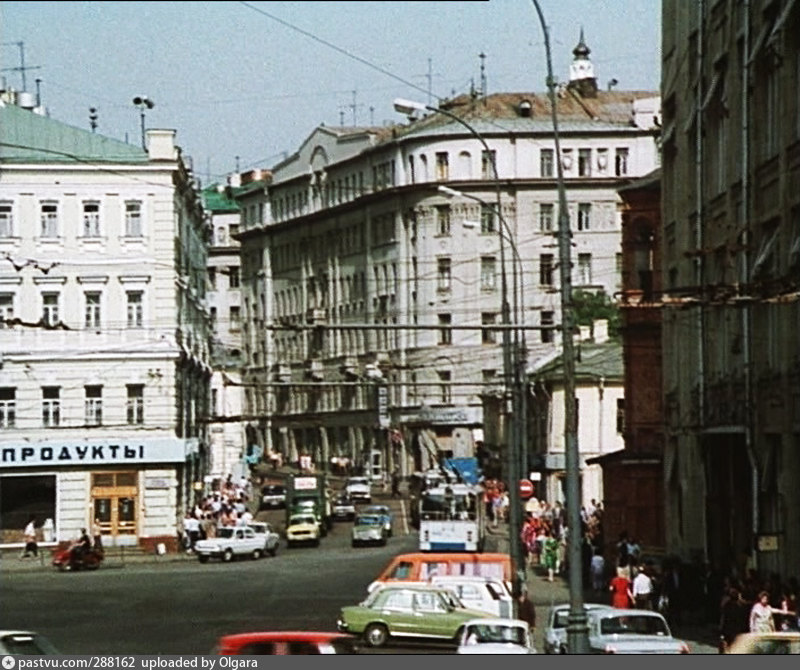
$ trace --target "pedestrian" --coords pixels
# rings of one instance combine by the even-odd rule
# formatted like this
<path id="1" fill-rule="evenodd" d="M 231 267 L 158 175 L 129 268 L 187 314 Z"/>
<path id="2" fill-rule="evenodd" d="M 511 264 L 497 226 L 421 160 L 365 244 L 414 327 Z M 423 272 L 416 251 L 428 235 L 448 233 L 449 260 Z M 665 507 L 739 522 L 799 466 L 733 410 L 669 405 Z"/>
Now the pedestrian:
<path id="1" fill-rule="evenodd" d="M 750 632 L 773 632 L 776 630 L 774 614 L 793 615 L 797 613 L 783 609 L 771 607 L 769 603 L 770 599 L 770 595 L 768 591 L 761 591 L 758 595 L 757 600 L 750 610 L 749 625 Z"/>
<path id="2" fill-rule="evenodd" d="M 536 621 L 536 615 L 534 603 L 530 599 L 528 595 L 527 589 L 523 588 L 518 595 L 517 602 L 517 618 L 528 623 L 531 637 L 533 640 Z"/>
<path id="3" fill-rule="evenodd" d="M 557 539 L 552 536 L 551 530 L 548 527 L 545 531 L 545 537 L 542 548 L 542 562 L 548 573 L 548 581 L 553 582 L 558 559 L 558 551 L 559 543 Z"/>
<path id="4" fill-rule="evenodd" d="M 652 610 L 653 581 L 650 576 L 651 568 L 649 564 L 642 567 L 636 576 L 633 581 L 632 590 L 634 601 L 637 609 Z"/>
<path id="5" fill-rule="evenodd" d="M 99 519 L 95 518 L 92 525 L 92 533 L 93 537 L 94 549 L 99 552 L 103 552 L 102 535 L 102 530 Z"/>
<path id="6" fill-rule="evenodd" d="M 35 558 L 38 557 L 38 547 L 36 537 L 36 532 L 35 523 L 36 519 L 35 515 L 30 515 L 28 522 L 23 531 L 25 546 L 23 551 L 20 556 L 20 560 L 31 556 Z"/>
<path id="7" fill-rule="evenodd" d="M 396 467 L 391 474 L 391 497 L 400 497 L 400 492 L 399 488 L 400 484 L 400 475 L 399 471 Z"/>
<path id="8" fill-rule="evenodd" d="M 633 600 L 633 594 L 631 588 L 631 582 L 627 576 L 627 572 L 625 568 L 618 567 L 616 576 L 611 580 L 609 588 L 611 595 L 612 607 L 622 609 L 626 609 L 630 608 Z"/>
<path id="9" fill-rule="evenodd" d="M 186 516 L 183 523 L 184 529 L 187 539 L 188 546 L 187 547 L 187 553 L 194 551 L 196 542 L 198 541 L 200 534 L 200 522 L 190 510 Z"/>
<path id="10" fill-rule="evenodd" d="M 737 587 L 731 587 L 722 602 L 720 614 L 720 629 L 719 652 L 726 653 L 729 647 L 739 634 L 749 632 L 749 618 L 750 608 Z"/>
<path id="11" fill-rule="evenodd" d="M 595 548 L 591 561 L 591 569 L 592 586 L 595 593 L 601 593 L 605 584 L 605 561 L 602 552 L 599 548 Z"/>

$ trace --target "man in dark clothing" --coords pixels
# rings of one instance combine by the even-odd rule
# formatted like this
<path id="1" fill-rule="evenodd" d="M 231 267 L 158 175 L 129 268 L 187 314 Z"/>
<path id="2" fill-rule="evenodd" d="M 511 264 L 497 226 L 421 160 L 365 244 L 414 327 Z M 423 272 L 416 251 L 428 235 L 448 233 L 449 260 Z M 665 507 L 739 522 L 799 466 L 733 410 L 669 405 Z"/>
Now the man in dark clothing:
<path id="1" fill-rule="evenodd" d="M 533 603 L 529 598 L 526 590 L 523 589 L 518 596 L 517 601 L 517 618 L 528 623 L 532 639 L 535 626 L 536 618 L 535 607 Z"/>

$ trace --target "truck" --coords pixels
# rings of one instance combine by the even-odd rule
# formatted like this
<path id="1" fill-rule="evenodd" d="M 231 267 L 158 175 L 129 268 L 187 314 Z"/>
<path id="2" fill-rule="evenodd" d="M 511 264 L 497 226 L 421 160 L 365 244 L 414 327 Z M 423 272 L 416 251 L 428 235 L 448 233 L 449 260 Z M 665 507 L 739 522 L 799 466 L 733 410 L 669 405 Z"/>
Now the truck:
<path id="1" fill-rule="evenodd" d="M 319 522 L 322 534 L 326 535 L 333 525 L 332 492 L 328 486 L 325 474 L 291 474 L 286 481 L 286 520 L 287 526 L 291 516 L 298 513 L 307 512 L 312 512 Z"/>

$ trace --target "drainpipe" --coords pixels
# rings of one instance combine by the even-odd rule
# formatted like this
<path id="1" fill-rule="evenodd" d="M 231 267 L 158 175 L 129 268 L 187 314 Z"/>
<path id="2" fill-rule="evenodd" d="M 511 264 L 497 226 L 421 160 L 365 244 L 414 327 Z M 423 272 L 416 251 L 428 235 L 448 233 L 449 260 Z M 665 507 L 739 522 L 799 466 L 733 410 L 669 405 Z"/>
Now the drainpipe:
<path id="1" fill-rule="evenodd" d="M 744 0 L 743 14 L 744 18 L 744 67 L 742 73 L 741 97 L 742 119 L 742 195 L 743 199 L 742 208 L 744 220 L 743 241 L 745 249 L 742 255 L 741 270 L 741 285 L 747 287 L 750 269 L 749 262 L 749 247 L 751 243 L 749 187 L 750 189 L 749 112 L 748 87 L 750 81 L 749 46 L 750 24 L 750 0 Z M 751 468 L 751 503 L 753 543 L 750 548 L 751 563 L 758 569 L 755 540 L 759 526 L 759 509 L 758 498 L 759 486 L 758 465 L 753 442 L 753 403 L 751 361 L 751 307 L 746 300 L 742 312 L 745 400 L 744 424 L 745 434 L 745 445 Z"/>
<path id="2" fill-rule="evenodd" d="M 705 0 L 699 0 L 697 4 L 698 38 L 698 49 L 696 55 L 696 69 L 697 77 L 695 103 L 696 138 L 695 143 L 695 180 L 697 216 L 695 230 L 695 244 L 696 254 L 694 262 L 695 270 L 695 284 L 702 292 L 703 280 L 703 259 L 701 251 L 703 247 L 704 184 L 703 175 L 703 116 L 701 105 L 703 94 L 702 76 L 704 61 L 704 29 Z M 704 393 L 705 389 L 704 367 L 705 342 L 703 301 L 702 295 L 697 307 L 696 326 L 698 335 L 697 346 L 697 377 L 699 389 L 698 400 L 698 410 L 700 433 L 696 436 L 698 448 L 702 442 L 702 429 L 704 425 L 705 405 Z M 708 542 L 707 536 L 704 545 L 705 560 L 708 561 Z M 708 522 L 707 513 L 703 523 L 706 528 Z M 704 503 L 703 510 L 707 509 Z"/>

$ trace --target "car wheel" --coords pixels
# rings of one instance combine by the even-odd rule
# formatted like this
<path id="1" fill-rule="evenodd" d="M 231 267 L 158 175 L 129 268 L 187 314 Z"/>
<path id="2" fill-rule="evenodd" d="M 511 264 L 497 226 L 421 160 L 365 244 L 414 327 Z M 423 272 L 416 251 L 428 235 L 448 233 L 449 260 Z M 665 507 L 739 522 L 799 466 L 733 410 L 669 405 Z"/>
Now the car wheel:
<path id="1" fill-rule="evenodd" d="M 206 555 L 201 554 L 197 556 L 200 563 L 206 563 L 209 561 L 209 557 Z"/>
<path id="2" fill-rule="evenodd" d="M 559 648 L 559 654 L 567 654 L 567 650 L 566 646 L 562 645 Z"/>
<path id="3" fill-rule="evenodd" d="M 233 554 L 232 550 L 229 548 L 224 551 L 224 552 L 222 556 L 222 560 L 225 562 L 231 562 L 233 558 Z"/>
<path id="4" fill-rule="evenodd" d="M 357 541 L 356 540 L 352 540 L 351 545 L 352 548 L 356 548 L 358 545 Z"/>
<path id="5" fill-rule="evenodd" d="M 315 547 L 319 547 L 320 545 L 320 538 L 316 538 L 313 543 L 313 544 Z"/>
<path id="6" fill-rule="evenodd" d="M 269 551 L 270 556 L 275 557 L 277 553 L 278 549 L 278 543 L 276 543 Z"/>
<path id="7" fill-rule="evenodd" d="M 377 623 L 374 623 L 367 626 L 364 632 L 364 638 L 366 643 L 371 647 L 381 647 L 388 641 L 389 635 L 388 631 L 385 625 Z"/>
<path id="8" fill-rule="evenodd" d="M 262 554 L 261 550 L 257 549 L 256 549 L 252 552 L 252 556 L 253 560 L 258 560 L 261 558 Z"/>

